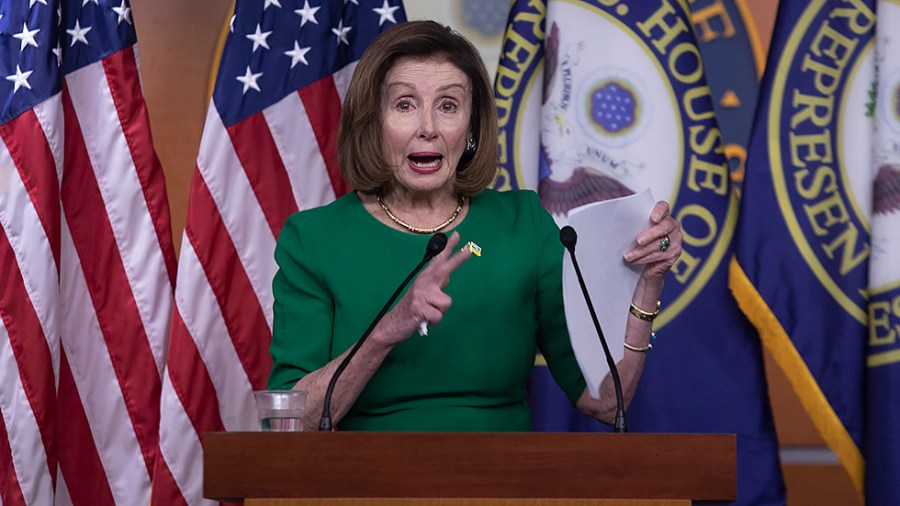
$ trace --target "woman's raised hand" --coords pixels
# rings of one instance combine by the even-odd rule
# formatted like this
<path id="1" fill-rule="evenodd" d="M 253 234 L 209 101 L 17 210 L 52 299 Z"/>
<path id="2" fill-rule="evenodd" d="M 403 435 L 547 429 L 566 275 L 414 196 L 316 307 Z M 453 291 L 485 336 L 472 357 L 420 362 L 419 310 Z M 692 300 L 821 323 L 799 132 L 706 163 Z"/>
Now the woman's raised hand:
<path id="1" fill-rule="evenodd" d="M 417 277 L 403 297 L 385 318 L 386 323 L 385 336 L 390 344 L 395 344 L 409 338 L 421 324 L 434 325 L 439 324 L 452 302 L 451 297 L 444 292 L 449 283 L 451 274 L 472 255 L 468 248 L 457 250 L 460 237 L 458 232 L 453 232 L 450 236 L 444 250 L 433 258 Z"/>
<path id="2" fill-rule="evenodd" d="M 648 281 L 662 283 L 665 276 L 680 256 L 682 249 L 682 234 L 680 224 L 669 215 L 670 210 L 668 202 L 658 201 L 651 212 L 650 219 L 652 223 L 650 227 L 638 234 L 635 245 L 624 254 L 625 261 L 637 265 L 644 265 L 642 276 Z"/>

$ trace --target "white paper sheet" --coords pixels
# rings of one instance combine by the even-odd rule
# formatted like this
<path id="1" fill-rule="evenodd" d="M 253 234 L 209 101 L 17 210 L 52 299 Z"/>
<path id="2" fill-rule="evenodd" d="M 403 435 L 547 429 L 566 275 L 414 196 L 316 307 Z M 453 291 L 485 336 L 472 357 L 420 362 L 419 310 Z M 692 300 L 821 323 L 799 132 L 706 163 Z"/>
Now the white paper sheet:
<path id="1" fill-rule="evenodd" d="M 623 259 L 624 252 L 632 247 L 638 234 L 650 226 L 649 216 L 655 202 L 649 189 L 637 194 L 621 198 L 593 203 L 570 210 L 567 222 L 577 231 L 576 257 L 600 324 L 614 360 L 618 362 L 624 355 L 624 337 L 630 303 L 641 271 L 629 266 Z M 599 387 L 609 368 L 576 275 L 570 256 L 566 251 L 563 264 L 563 291 L 566 319 L 574 352 L 591 394 L 595 398 L 599 398 Z"/>

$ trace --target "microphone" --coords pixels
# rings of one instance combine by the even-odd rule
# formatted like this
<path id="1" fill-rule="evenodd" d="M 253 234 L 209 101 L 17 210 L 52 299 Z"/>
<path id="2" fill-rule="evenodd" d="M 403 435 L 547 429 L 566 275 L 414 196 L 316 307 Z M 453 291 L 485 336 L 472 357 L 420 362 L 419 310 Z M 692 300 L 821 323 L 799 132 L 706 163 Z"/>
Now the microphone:
<path id="1" fill-rule="evenodd" d="M 577 241 L 577 234 L 574 228 L 567 225 L 560 230 L 560 241 L 569 252 L 579 283 L 595 328 L 602 346 L 613 380 L 616 397 L 617 409 L 614 427 L 614 431 L 618 433 L 628 432 L 624 408 L 624 399 L 617 367 L 610 352 L 592 303 L 585 283 L 575 256 L 575 245 Z"/>
<path id="2" fill-rule="evenodd" d="M 323 412 L 320 420 L 319 431 L 332 431 L 332 426 L 330 405 L 334 389 L 338 379 L 374 328 L 383 317 L 402 291 L 411 280 L 422 268 L 425 264 L 444 249 L 447 243 L 447 236 L 440 232 L 433 235 L 428 242 L 423 259 L 403 281 L 386 303 L 370 325 L 337 367 L 329 382 L 323 398 Z"/>

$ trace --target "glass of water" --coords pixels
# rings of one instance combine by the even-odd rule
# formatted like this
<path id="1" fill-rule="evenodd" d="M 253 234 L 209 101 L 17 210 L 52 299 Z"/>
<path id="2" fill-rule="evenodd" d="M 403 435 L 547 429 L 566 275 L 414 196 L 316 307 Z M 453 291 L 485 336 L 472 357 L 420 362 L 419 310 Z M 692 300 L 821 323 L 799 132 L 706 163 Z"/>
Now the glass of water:
<path id="1" fill-rule="evenodd" d="M 302 431 L 307 392 L 294 390 L 264 390 L 254 392 L 262 431 Z"/>

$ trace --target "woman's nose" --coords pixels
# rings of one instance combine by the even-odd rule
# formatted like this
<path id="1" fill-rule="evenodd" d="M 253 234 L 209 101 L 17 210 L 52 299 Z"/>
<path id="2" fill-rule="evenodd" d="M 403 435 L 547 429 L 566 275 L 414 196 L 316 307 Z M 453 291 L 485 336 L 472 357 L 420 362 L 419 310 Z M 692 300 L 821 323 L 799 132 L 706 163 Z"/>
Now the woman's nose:
<path id="1" fill-rule="evenodd" d="M 437 134 L 433 114 L 429 112 L 425 112 L 422 116 L 419 128 L 418 137 L 425 139 L 429 139 L 434 138 Z"/>

